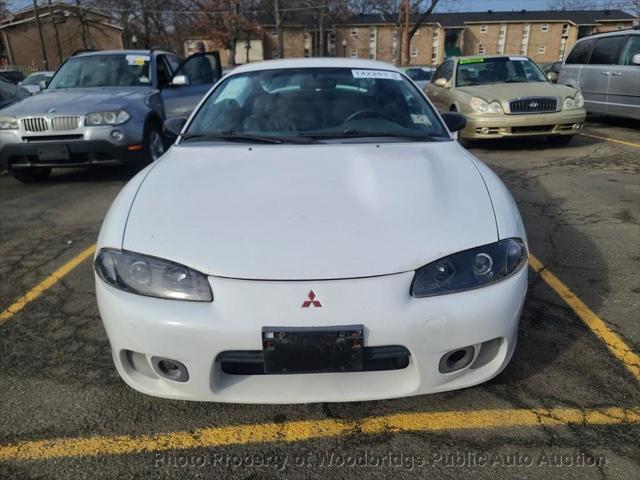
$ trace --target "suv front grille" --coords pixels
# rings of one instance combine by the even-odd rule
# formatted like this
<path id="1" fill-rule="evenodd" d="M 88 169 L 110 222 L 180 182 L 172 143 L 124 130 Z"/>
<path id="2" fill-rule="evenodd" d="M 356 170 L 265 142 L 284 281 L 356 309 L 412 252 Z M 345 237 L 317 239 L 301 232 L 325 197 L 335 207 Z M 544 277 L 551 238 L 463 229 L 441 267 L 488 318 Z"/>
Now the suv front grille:
<path id="1" fill-rule="evenodd" d="M 540 113 L 555 112 L 557 108 L 557 98 L 548 98 L 528 98 L 509 101 L 510 109 L 510 113 L 515 114 Z"/>
<path id="2" fill-rule="evenodd" d="M 59 117 L 54 117 L 51 121 L 52 129 L 57 131 L 61 131 L 74 130 L 79 127 L 79 123 L 80 117 L 76 116 L 61 116 Z"/>
<path id="3" fill-rule="evenodd" d="M 32 117 L 30 118 L 26 118 L 22 119 L 22 124 L 25 131 L 32 132 L 44 132 L 48 130 L 48 123 L 46 118 L 42 117 Z"/>

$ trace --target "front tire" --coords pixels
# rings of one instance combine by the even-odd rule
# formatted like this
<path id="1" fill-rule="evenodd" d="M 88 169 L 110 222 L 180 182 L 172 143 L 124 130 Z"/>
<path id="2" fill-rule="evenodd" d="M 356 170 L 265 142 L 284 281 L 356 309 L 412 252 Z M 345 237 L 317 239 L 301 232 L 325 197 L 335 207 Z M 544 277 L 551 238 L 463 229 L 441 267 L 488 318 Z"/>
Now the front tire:
<path id="1" fill-rule="evenodd" d="M 547 140 L 550 145 L 557 146 L 564 146 L 569 144 L 572 140 L 574 136 L 575 135 L 558 135 L 556 136 L 551 136 L 547 137 Z"/>
<path id="2" fill-rule="evenodd" d="M 41 167 L 33 167 L 21 169 L 11 170 L 12 176 L 22 183 L 34 183 L 46 181 L 49 177 L 51 172 L 51 168 Z"/>
<path id="3" fill-rule="evenodd" d="M 159 159 L 165 153 L 165 141 L 162 134 L 161 127 L 155 123 L 150 123 L 145 127 L 144 138 L 144 150 L 147 164 L 151 163 Z"/>

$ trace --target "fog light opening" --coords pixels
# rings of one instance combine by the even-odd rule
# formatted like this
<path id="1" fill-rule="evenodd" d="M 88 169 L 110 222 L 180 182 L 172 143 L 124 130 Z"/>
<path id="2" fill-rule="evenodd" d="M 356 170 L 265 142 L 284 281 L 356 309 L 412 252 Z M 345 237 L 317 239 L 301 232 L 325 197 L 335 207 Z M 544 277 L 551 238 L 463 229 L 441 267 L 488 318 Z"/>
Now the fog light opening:
<path id="1" fill-rule="evenodd" d="M 124 134 L 119 130 L 113 130 L 111 133 L 111 137 L 118 141 L 123 139 L 124 138 Z"/>
<path id="2" fill-rule="evenodd" d="M 573 125 L 573 129 L 576 130 L 577 130 L 581 129 L 582 125 L 581 123 L 574 123 Z"/>
<path id="3" fill-rule="evenodd" d="M 440 373 L 452 373 L 463 369 L 470 365 L 473 360 L 475 353 L 475 349 L 472 345 L 464 348 L 453 350 L 444 354 L 439 363 L 439 369 Z"/>
<path id="4" fill-rule="evenodd" d="M 485 134 L 489 134 L 490 130 L 488 127 L 482 127 L 480 130 L 481 133 L 487 135 Z"/>
<path id="5" fill-rule="evenodd" d="M 190 378 L 185 365 L 178 361 L 170 359 L 158 357 L 152 357 L 152 363 L 155 370 L 161 377 L 179 382 L 185 382 Z"/>

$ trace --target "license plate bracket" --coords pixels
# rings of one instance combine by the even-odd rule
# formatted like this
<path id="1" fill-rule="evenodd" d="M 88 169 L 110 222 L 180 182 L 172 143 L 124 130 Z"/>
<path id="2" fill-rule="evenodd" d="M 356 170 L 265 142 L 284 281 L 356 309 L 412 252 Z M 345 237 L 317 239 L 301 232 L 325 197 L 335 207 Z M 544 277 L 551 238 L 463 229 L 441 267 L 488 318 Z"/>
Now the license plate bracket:
<path id="1" fill-rule="evenodd" d="M 348 325 L 344 326 L 318 327 L 263 327 L 262 334 L 264 369 L 267 374 L 346 372 L 363 370 L 364 330 L 363 325 Z"/>
<path id="2" fill-rule="evenodd" d="M 56 144 L 54 145 L 41 145 L 37 147 L 37 156 L 40 161 L 61 160 L 69 160 L 70 157 L 69 152 L 67 145 L 63 144 Z"/>

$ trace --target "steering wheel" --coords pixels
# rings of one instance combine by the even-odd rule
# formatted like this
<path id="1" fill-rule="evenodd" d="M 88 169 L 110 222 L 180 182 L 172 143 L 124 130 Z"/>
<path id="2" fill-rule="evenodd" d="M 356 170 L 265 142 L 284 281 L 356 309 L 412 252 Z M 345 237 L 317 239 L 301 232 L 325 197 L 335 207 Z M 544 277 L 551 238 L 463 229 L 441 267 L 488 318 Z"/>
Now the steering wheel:
<path id="1" fill-rule="evenodd" d="M 343 123 L 347 123 L 361 117 L 367 118 L 371 118 L 378 117 L 387 120 L 392 121 L 389 117 L 383 113 L 376 110 L 370 109 L 362 109 L 351 114 Z"/>

